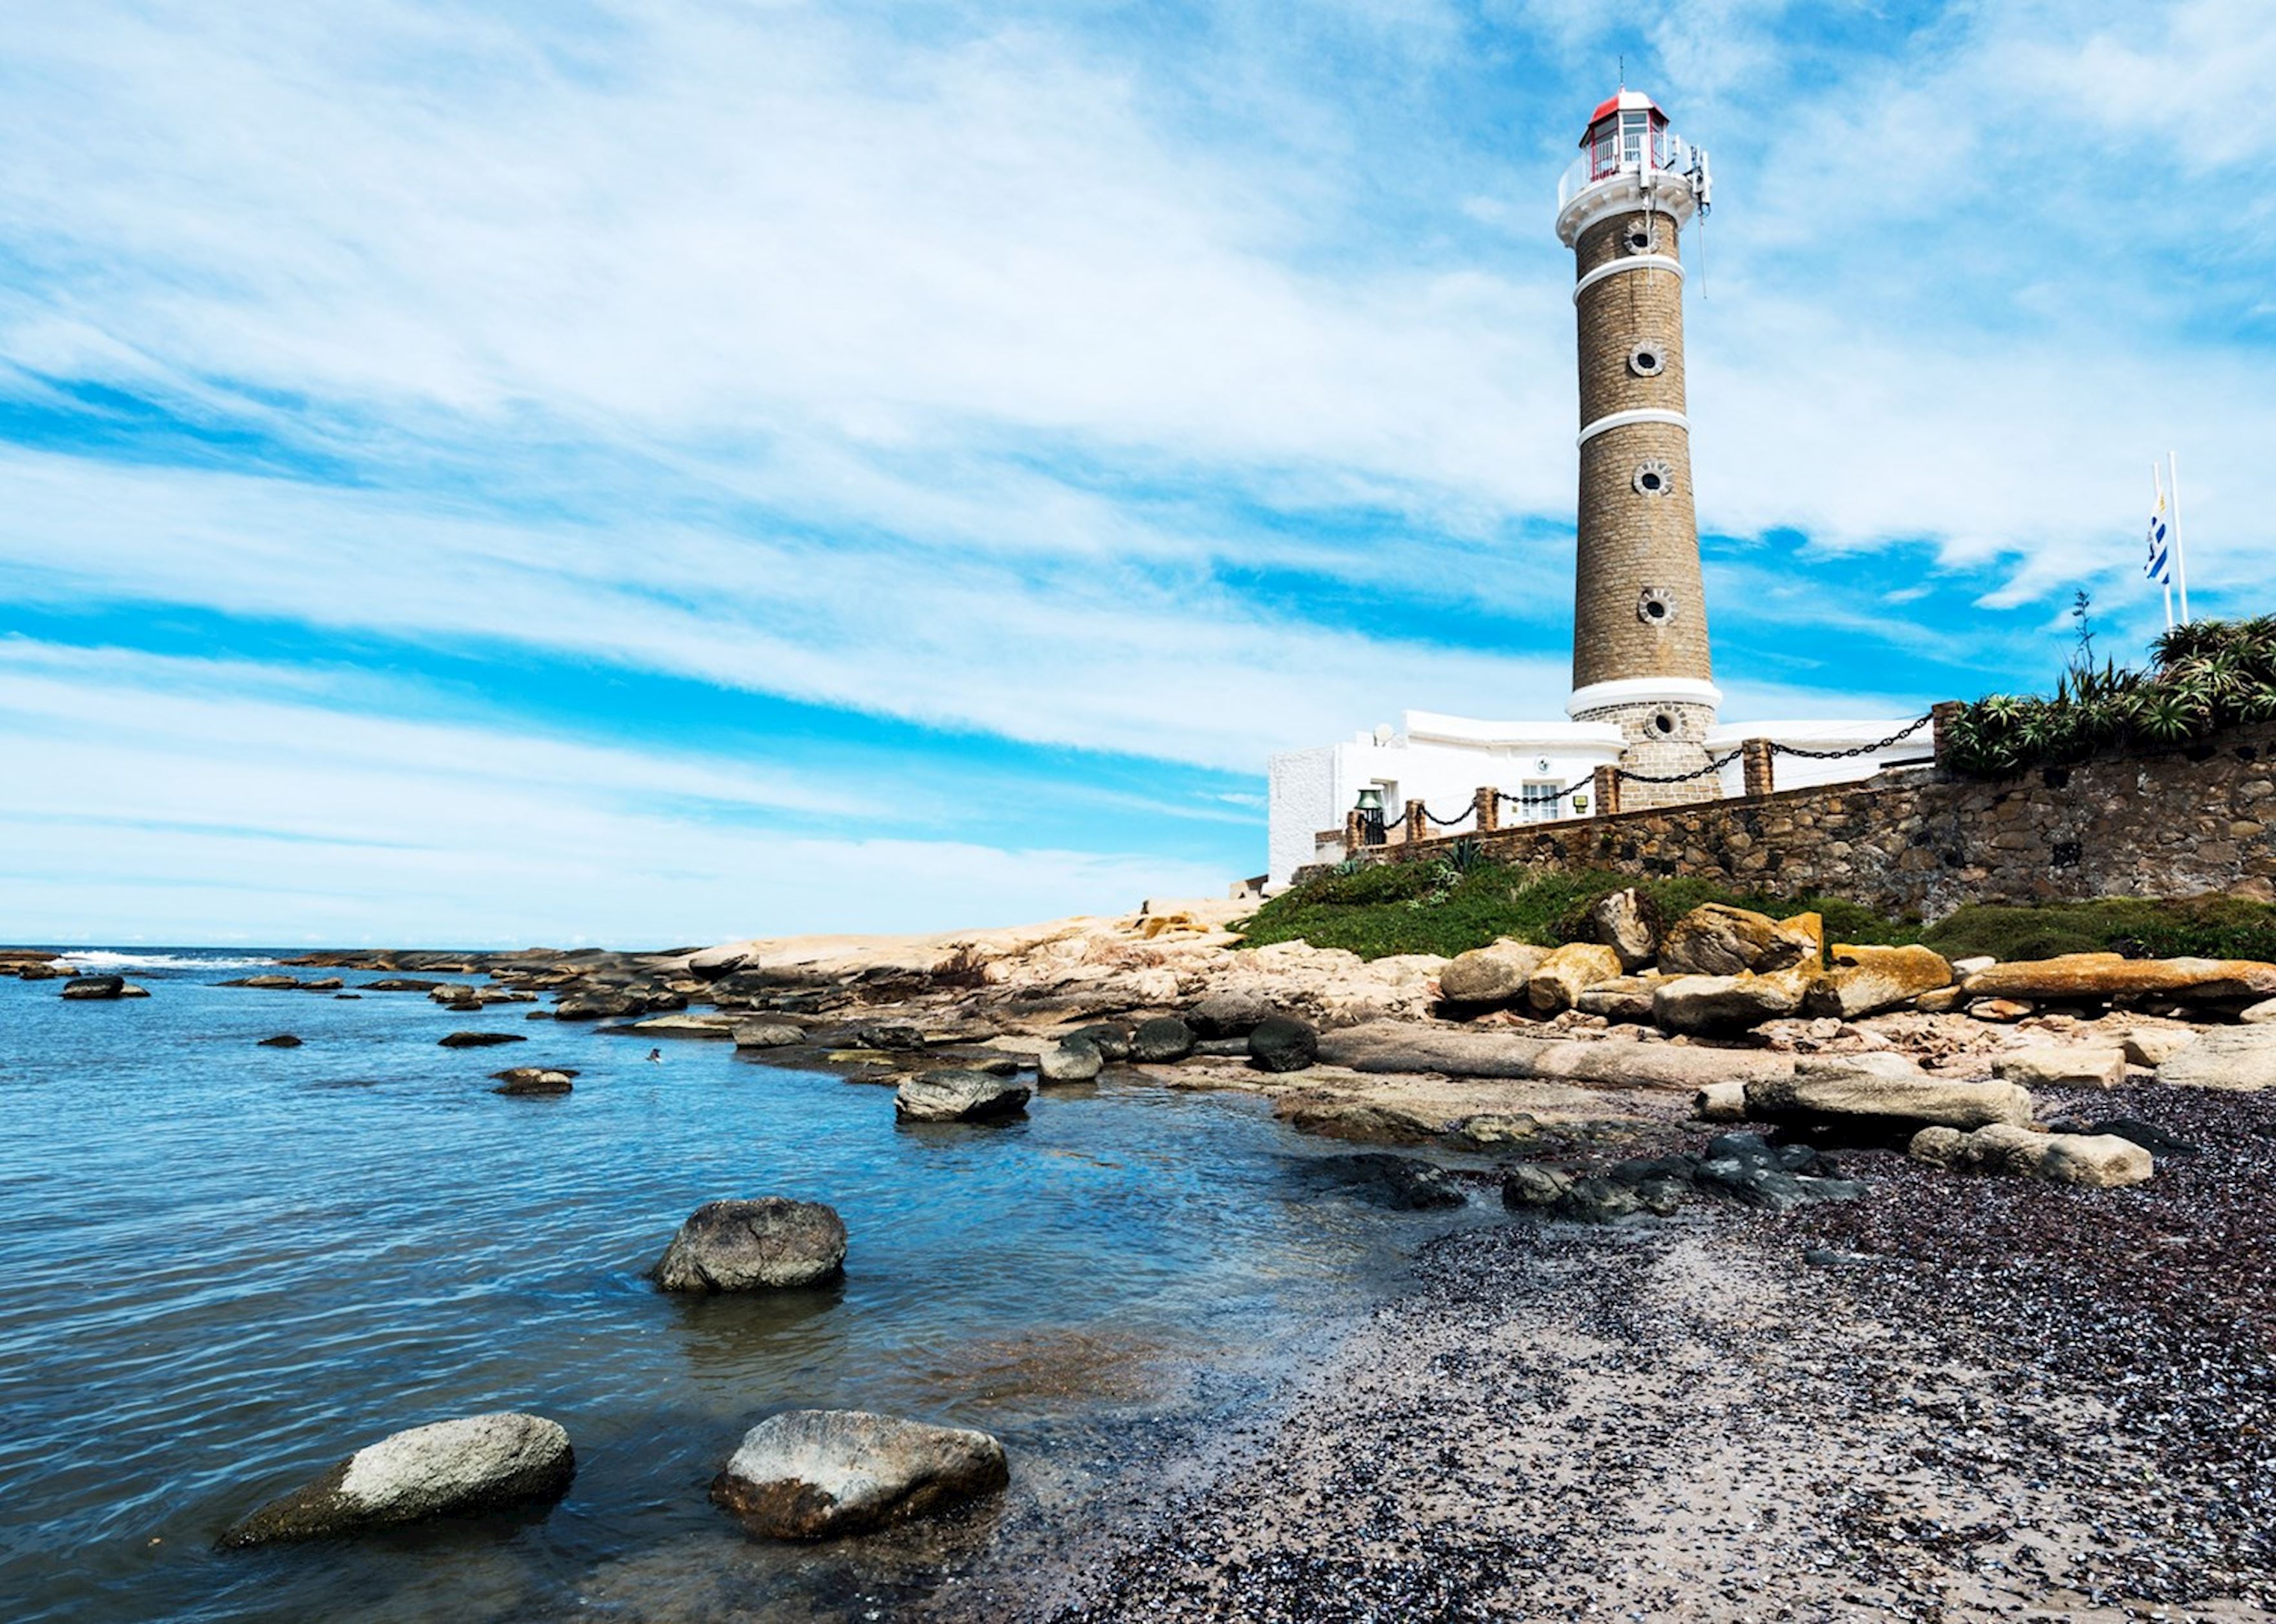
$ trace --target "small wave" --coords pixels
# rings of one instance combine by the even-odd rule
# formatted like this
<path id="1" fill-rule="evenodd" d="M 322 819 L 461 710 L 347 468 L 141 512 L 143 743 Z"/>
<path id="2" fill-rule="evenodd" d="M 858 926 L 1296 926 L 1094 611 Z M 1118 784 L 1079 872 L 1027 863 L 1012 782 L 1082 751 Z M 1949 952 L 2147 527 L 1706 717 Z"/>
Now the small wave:
<path id="1" fill-rule="evenodd" d="M 137 969 L 141 970 L 177 969 L 192 970 L 254 968 L 276 965 L 280 961 L 273 957 L 247 957 L 97 950 L 79 950 L 58 953 L 58 958 L 80 968 L 110 970 Z"/>

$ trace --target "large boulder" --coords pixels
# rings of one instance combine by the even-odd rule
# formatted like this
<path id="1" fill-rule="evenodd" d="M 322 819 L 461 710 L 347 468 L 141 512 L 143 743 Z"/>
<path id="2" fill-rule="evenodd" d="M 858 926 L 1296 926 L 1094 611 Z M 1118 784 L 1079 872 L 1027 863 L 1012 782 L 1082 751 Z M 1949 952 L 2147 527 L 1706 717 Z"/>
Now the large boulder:
<path id="1" fill-rule="evenodd" d="M 614 989 L 596 989 L 574 992 L 558 999 L 553 1012 L 557 1020 L 580 1021 L 611 1019 L 640 1013 L 645 1008 L 645 1001 L 623 990 Z"/>
<path id="2" fill-rule="evenodd" d="M 1618 977 L 1621 973 L 1621 961 L 1614 950 L 1599 943 L 1567 943 L 1549 952 L 1539 963 L 1527 983 L 1527 998 L 1534 1012 L 1547 1014 L 1573 1007 L 1579 997 L 1589 988 Z"/>
<path id="3" fill-rule="evenodd" d="M 2154 1174 L 2154 1159 L 2149 1149 L 2121 1136 L 2037 1132 L 2022 1125 L 1993 1124 L 1966 1134 L 1947 1127 L 1929 1127 L 1914 1136 L 1908 1150 L 1912 1158 L 1955 1171 L 2036 1177 L 2056 1182 L 2097 1188 L 2125 1187 L 2144 1182 Z"/>
<path id="4" fill-rule="evenodd" d="M 1037 1056 L 1038 1081 L 1044 1084 L 1094 1081 L 1103 1071 L 1104 1059 L 1096 1046 L 1087 1040 L 1071 1036 Z"/>
<path id="5" fill-rule="evenodd" d="M 1131 1059 L 1132 1030 L 1128 1027 L 1112 1023 L 1099 1023 L 1082 1028 L 1066 1035 L 1068 1039 L 1080 1039 L 1092 1044 L 1105 1061 L 1118 1063 Z"/>
<path id="6" fill-rule="evenodd" d="M 683 1223 L 653 1272 L 659 1287 L 668 1292 L 711 1293 L 790 1288 L 816 1285 L 836 1278 L 842 1271 L 847 1238 L 844 1223 L 830 1206 L 777 1195 L 751 1200 L 722 1200 L 704 1203 Z"/>
<path id="7" fill-rule="evenodd" d="M 1257 1025 L 1275 1013 L 1271 999 L 1259 989 L 1240 989 L 1215 992 L 1188 1008 L 1184 1018 L 1196 1037 L 1202 1040 L 1245 1038 Z"/>
<path id="8" fill-rule="evenodd" d="M 2103 1046 L 2039 1045 L 2007 1051 L 1993 1058 L 1994 1076 L 2026 1087 L 2113 1089 L 2121 1086 L 2126 1079 L 2127 1059 L 2122 1048 Z"/>
<path id="9" fill-rule="evenodd" d="M 1130 1059 L 1140 1064 L 1166 1064 L 1184 1059 L 1193 1052 L 1195 1041 L 1192 1029 L 1180 1018 L 1166 1016 L 1148 1020 L 1138 1026 L 1131 1037 Z"/>
<path id="10" fill-rule="evenodd" d="M 1681 917 L 1665 930 L 1658 948 L 1658 968 L 1668 975 L 1735 975 L 1748 971 L 1773 971 L 1820 962 L 1822 927 L 1814 914 L 1782 923 L 1757 912 L 1720 904 L 1705 904 Z"/>
<path id="11" fill-rule="evenodd" d="M 998 1120 L 1022 1114 L 1032 1092 L 1028 1087 L 983 1071 L 957 1068 L 929 1072 L 903 1081 L 896 1093 L 896 1114 L 901 1119 L 922 1122 L 975 1121 Z"/>
<path id="12" fill-rule="evenodd" d="M 59 995 L 65 999 L 79 1001 L 114 1000 L 125 996 L 126 984 L 123 977 L 114 975 L 76 977 L 66 981 Z"/>
<path id="13" fill-rule="evenodd" d="M 2181 1086 L 2250 1091 L 2276 1088 L 2276 1026 L 2260 1025 L 2212 1028 L 2157 1067 L 2158 1081 Z"/>
<path id="14" fill-rule="evenodd" d="M 2182 958 L 2162 960 L 2128 960 L 2114 952 L 2089 952 L 2044 960 L 2000 962 L 1969 976 L 1962 983 L 1969 998 L 2045 1003 L 2105 1002 L 2116 998 L 2163 998 L 2182 1003 L 2240 1001 L 2276 996 L 2276 964 L 2252 960 Z"/>
<path id="15" fill-rule="evenodd" d="M 398 1432 L 353 1453 L 307 1484 L 267 1504 L 231 1527 L 218 1541 L 224 1549 L 319 1537 L 456 1514 L 490 1510 L 532 1500 L 557 1499 L 574 1476 L 574 1454 L 565 1430 L 551 1420 L 508 1411 L 446 1421 Z"/>
<path id="16" fill-rule="evenodd" d="M 955 1501 L 1001 1491 L 1009 1482 L 1008 1464 L 1001 1443 L 982 1431 L 925 1424 L 860 1411 L 795 1410 L 776 1415 L 750 1430 L 710 1489 L 711 1497 L 759 1537 L 785 1539 L 813 1539 L 859 1533 L 922 1515 Z"/>
<path id="17" fill-rule="evenodd" d="M 1922 1127 L 1940 1126 L 1969 1130 L 1993 1124 L 2028 1124 L 2032 1117 L 2032 1100 L 2027 1089 L 2007 1081 L 1964 1081 L 1925 1074 L 1908 1059 L 1894 1054 L 1870 1053 L 1852 1056 L 1802 1058 L 1790 1078 L 1749 1081 L 1744 1088 L 1748 1115 L 1754 1119 L 1832 1128 L 1878 1136 L 1915 1134 Z"/>
<path id="18" fill-rule="evenodd" d="M 1919 945 L 1893 946 L 1837 945 L 1832 950 L 1832 966 L 1814 984 L 1806 1004 L 1806 1013 L 1815 1016 L 1851 1020 L 1908 1004 L 1923 994 L 1949 986 L 1954 977 L 1949 963 L 1933 950 Z"/>
<path id="19" fill-rule="evenodd" d="M 463 1030 L 451 1033 L 437 1041 L 440 1046 L 455 1049 L 492 1046 L 527 1041 L 527 1035 L 521 1034 L 480 1030 Z"/>
<path id="20" fill-rule="evenodd" d="M 1690 975 L 1660 982 L 1654 987 L 1652 1016 L 1654 1022 L 1668 1031 L 1702 1035 L 1749 1030 L 1768 1021 L 1794 1016 L 1802 1011 L 1817 974 L 1807 968 L 1796 968 L 1767 973 L 1726 975 Z"/>
<path id="21" fill-rule="evenodd" d="M 1609 947 L 1617 954 L 1623 972 L 1634 971 L 1653 962 L 1658 952 L 1658 914 L 1646 896 L 1632 887 L 1607 893 L 1593 901 L 1582 914 L 1577 937 Z"/>
<path id="22" fill-rule="evenodd" d="M 1307 1069 L 1316 1062 L 1320 1037 L 1316 1030 L 1306 1022 L 1287 1016 L 1275 1015 L 1266 1018 L 1249 1032 L 1247 1042 L 1247 1053 L 1256 1067 L 1270 1073 L 1283 1074 Z"/>
<path id="23" fill-rule="evenodd" d="M 1451 1004 L 1482 1006 L 1506 1004 L 1525 998 L 1531 975 L 1548 954 L 1549 950 L 1505 938 L 1455 956 L 1438 974 L 1440 998 Z"/>

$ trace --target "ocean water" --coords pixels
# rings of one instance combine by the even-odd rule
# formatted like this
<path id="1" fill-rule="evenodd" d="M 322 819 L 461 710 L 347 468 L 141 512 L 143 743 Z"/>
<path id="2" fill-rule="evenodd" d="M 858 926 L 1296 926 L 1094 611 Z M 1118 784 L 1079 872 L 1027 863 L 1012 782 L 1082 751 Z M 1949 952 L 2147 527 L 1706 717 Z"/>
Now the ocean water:
<path id="1" fill-rule="evenodd" d="M 648 1042 L 525 1017 L 529 1005 L 454 1015 L 413 994 L 330 995 L 219 988 L 264 954 L 121 952 L 73 956 L 150 988 L 148 1000 L 66 1004 L 57 983 L 0 983 L 0 1616 L 12 1620 L 878 1618 L 986 1552 L 991 1532 L 1088 1518 L 1149 1435 L 1236 1413 L 1289 1362 L 1315 1353 L 1319 1326 L 1396 1285 L 1422 1241 L 1490 1213 L 1386 1213 L 1324 1187 L 1308 1165 L 1339 1148 L 1289 1134 L 1253 1098 L 1116 1081 L 1040 1095 L 1025 1122 L 998 1127 L 897 1126 L 889 1089 L 740 1060 L 726 1043 L 678 1041 L 648 1064 Z M 944 1533 L 784 1548 L 752 1541 L 706 1500 L 705 1487 L 749 1424 L 791 1406 L 858 1407 L 990 1430 L 1011 1449 L 1015 1484 L 1002 1506 Z M 393 1430 L 502 1408 L 549 1415 L 570 1430 L 580 1468 L 567 1499 L 548 1511 L 245 1553 L 212 1549 L 229 1522 Z M 704 1200 L 778 1193 L 831 1202 L 850 1227 L 846 1280 L 826 1290 L 704 1301 L 664 1296 L 642 1277 L 683 1218 Z M 581 1072 L 567 1097 L 500 1097 L 487 1074 L 534 1062 Z M 509 1046 L 447 1051 L 436 1039 L 468 1026 L 526 1035 Z M 289 1030 L 302 1048 L 261 1049 L 257 1039 Z"/>

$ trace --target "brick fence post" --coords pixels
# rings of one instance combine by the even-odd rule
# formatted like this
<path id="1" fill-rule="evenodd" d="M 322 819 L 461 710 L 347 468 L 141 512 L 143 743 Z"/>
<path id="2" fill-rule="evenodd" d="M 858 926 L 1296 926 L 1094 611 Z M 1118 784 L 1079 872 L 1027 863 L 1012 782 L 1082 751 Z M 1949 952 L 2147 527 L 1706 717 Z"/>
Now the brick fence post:
<path id="1" fill-rule="evenodd" d="M 1417 799 L 1407 801 L 1405 810 L 1405 839 L 1410 843 L 1420 842 L 1429 838 L 1425 802 Z"/>
<path id="2" fill-rule="evenodd" d="M 1773 754 L 1771 741 L 1765 739 L 1749 739 L 1741 742 L 1741 759 L 1744 796 L 1749 799 L 1757 799 L 1769 795 L 1773 791 Z"/>
<path id="3" fill-rule="evenodd" d="M 1474 791 L 1474 829 L 1480 833 L 1491 832 L 1498 828 L 1499 792 L 1494 786 L 1480 786 Z"/>
<path id="4" fill-rule="evenodd" d="M 1615 816 L 1620 810 L 1620 772 L 1618 767 L 1606 765 L 1596 768 L 1592 776 L 1592 794 L 1598 816 Z"/>
<path id="5" fill-rule="evenodd" d="M 1952 729 L 1967 708 L 1962 702 L 1949 701 L 1937 703 L 1931 707 L 1931 731 L 1934 759 L 1938 766 L 1946 764 L 1950 746 L 1949 736 Z"/>

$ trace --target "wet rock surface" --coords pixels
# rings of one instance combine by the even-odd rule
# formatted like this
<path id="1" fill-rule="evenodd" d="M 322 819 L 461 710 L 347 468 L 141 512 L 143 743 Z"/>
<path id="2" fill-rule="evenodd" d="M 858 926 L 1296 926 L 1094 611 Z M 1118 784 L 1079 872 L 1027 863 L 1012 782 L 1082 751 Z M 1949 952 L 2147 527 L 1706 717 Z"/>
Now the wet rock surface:
<path id="1" fill-rule="evenodd" d="M 1641 1227 L 1518 1224 L 1456 1234 L 1425 1251 L 1416 1292 L 1356 1326 L 1340 1354 L 1186 1488 L 1149 1491 L 1142 1515 L 1079 1538 L 1042 1574 L 972 1573 L 914 1617 L 1096 1621 L 1565 1618 L 1750 1620 L 2247 1620 L 2276 1605 L 2276 1275 L 2262 1194 L 2276 1171 L 2276 1101 L 2136 1087 L 2077 1096 L 2087 1110 L 2118 1109 L 2204 1149 L 2137 1190 L 2075 1189 L 2022 1180 L 1975 1183 L 1955 1202 L 1949 1175 L 1877 1151 L 1854 1158 L 1871 1197 L 1779 1213 L 1732 1211 Z"/>
<path id="2" fill-rule="evenodd" d="M 558 1498 L 574 1477 L 574 1458 L 567 1434 L 557 1423 L 535 1415 L 504 1412 L 443 1422 L 400 1431 L 356 1453 L 310 1483 L 259 1508 L 225 1531 L 218 1543 L 225 1549 L 300 1540 Z"/>
<path id="3" fill-rule="evenodd" d="M 793 1410 L 770 1417 L 750 1430 L 712 1485 L 710 1495 L 755 1534 L 771 1538 L 813 1539 L 861 1532 L 925 1514 L 945 1505 L 1002 1490 L 1010 1479 L 1003 1446 L 987 1433 L 849 1410 Z"/>
<path id="4" fill-rule="evenodd" d="M 770 1195 L 754 1200 L 723 1200 L 705 1203 L 685 1221 L 654 1271 L 657 1285 L 666 1292 L 711 1293 L 800 1287 L 827 1282 L 841 1273 L 848 1236 L 838 1213 L 825 1204 Z"/>
<path id="5" fill-rule="evenodd" d="M 1032 1090 L 986 1070 L 950 1067 L 907 1079 L 899 1086 L 895 1100 L 897 1115 L 902 1119 L 919 1122 L 983 1121 L 1001 1120 L 1024 1113 Z"/>

